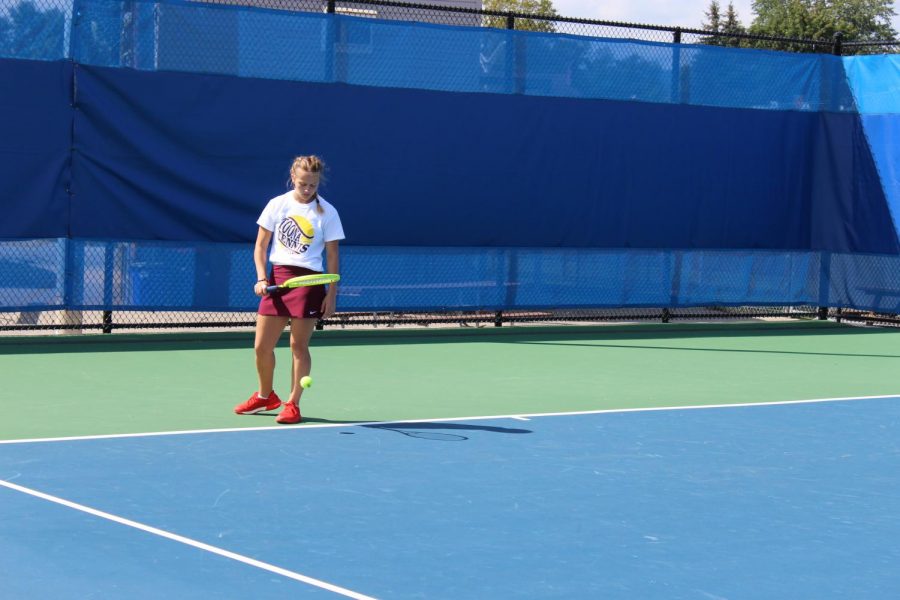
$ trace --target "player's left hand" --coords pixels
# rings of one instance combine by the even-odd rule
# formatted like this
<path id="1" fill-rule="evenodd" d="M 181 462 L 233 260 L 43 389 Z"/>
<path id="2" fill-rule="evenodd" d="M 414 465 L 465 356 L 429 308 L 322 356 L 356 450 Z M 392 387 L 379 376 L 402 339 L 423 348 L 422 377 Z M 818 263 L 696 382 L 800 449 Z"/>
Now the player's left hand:
<path id="1" fill-rule="evenodd" d="M 322 306 L 322 318 L 325 319 L 329 318 L 334 315 L 336 308 L 336 293 L 329 289 Z"/>

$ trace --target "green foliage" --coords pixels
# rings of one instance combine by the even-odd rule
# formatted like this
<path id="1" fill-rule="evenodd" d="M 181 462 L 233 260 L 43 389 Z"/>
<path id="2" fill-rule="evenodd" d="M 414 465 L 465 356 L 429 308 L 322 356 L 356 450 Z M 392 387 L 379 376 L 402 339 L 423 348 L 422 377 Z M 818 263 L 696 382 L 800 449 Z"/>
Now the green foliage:
<path id="1" fill-rule="evenodd" d="M 897 32 L 892 28 L 891 19 L 894 14 L 893 0 L 753 0 L 753 10 L 756 16 L 748 32 L 757 35 L 813 40 L 832 40 L 837 32 L 843 33 L 843 42 L 862 41 L 897 41 Z M 806 52 L 821 51 L 821 46 L 781 42 L 753 41 L 750 45 L 757 47 Z"/>
<path id="2" fill-rule="evenodd" d="M 531 15 L 552 16 L 559 16 L 551 0 L 484 0 L 483 9 L 490 11 L 508 12 Z M 514 24 L 516 30 L 524 30 L 546 32 L 556 32 L 556 27 L 554 21 L 536 19 L 516 18 Z M 505 16 L 486 16 L 483 23 L 485 27 L 507 28 L 507 21 Z"/>
<path id="3" fill-rule="evenodd" d="M 726 45 L 733 46 L 741 45 L 742 41 L 739 38 L 727 37 L 736 34 L 745 34 L 747 31 L 740 21 L 737 12 L 734 7 L 733 3 L 729 2 L 722 27 L 722 32 L 726 38 Z"/>
<path id="4" fill-rule="evenodd" d="M 703 23 L 702 28 L 706 31 L 716 34 L 704 39 L 703 43 L 709 45 L 737 47 L 744 45 L 744 40 L 733 35 L 738 34 L 745 34 L 746 30 L 740 21 L 732 2 L 728 4 L 724 17 L 721 13 L 721 8 L 718 0 L 711 0 L 709 8 L 705 14 L 708 21 Z"/>
<path id="5" fill-rule="evenodd" d="M 720 5 L 718 0 L 711 0 L 709 8 L 705 13 L 706 18 L 708 22 L 702 22 L 702 30 L 717 34 L 720 33 L 722 25 L 721 20 Z M 708 42 L 711 44 L 716 45 L 715 42 Z"/>

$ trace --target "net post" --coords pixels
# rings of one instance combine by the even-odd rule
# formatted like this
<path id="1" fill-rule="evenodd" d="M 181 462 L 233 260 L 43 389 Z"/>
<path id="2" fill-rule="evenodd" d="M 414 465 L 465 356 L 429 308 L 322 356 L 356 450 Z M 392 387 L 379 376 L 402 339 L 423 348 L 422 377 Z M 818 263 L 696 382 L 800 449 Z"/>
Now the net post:
<path id="1" fill-rule="evenodd" d="M 493 323 L 495 327 L 502 327 L 503 321 L 502 310 L 499 310 L 495 312 L 494 319 Z"/>
<path id="2" fill-rule="evenodd" d="M 324 329 L 324 319 L 318 319 L 315 326 L 315 330 L 320 331 Z"/>
<path id="3" fill-rule="evenodd" d="M 661 318 L 661 322 L 664 323 L 669 323 L 670 319 L 670 312 L 668 308 L 664 308 L 662 309 Z"/>
<path id="4" fill-rule="evenodd" d="M 112 317 L 112 311 L 108 310 L 104 310 L 102 314 L 102 331 L 104 334 L 108 334 L 112 333 L 113 324 Z"/>

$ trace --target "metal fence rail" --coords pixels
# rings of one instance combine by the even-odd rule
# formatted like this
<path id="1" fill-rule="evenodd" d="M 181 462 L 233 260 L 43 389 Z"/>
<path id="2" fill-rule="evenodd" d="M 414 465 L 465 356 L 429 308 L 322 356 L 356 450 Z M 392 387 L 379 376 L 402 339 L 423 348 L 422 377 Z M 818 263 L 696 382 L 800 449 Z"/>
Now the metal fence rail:
<path id="1" fill-rule="evenodd" d="M 317 329 L 433 327 L 498 327 L 517 324 L 593 324 L 639 322 L 706 322 L 764 320 L 828 320 L 872 326 L 900 327 L 900 315 L 895 315 L 837 308 L 825 310 L 808 306 L 745 307 L 722 307 L 710 306 L 693 308 L 646 308 L 504 311 L 451 311 L 426 313 L 383 311 L 367 313 L 353 312 L 339 312 L 334 317 L 319 322 Z M 137 311 L 46 311 L 42 312 L 0 313 L 0 334 L 36 335 L 190 330 L 218 331 L 255 328 L 256 314 L 251 312 L 234 313 Z"/>

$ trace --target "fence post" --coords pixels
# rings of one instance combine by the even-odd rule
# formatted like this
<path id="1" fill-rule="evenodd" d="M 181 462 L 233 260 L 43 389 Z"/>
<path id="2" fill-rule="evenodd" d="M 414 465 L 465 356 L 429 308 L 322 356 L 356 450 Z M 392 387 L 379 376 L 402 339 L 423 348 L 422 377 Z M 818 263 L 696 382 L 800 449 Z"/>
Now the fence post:
<path id="1" fill-rule="evenodd" d="M 135 30 L 136 8 L 134 0 L 128 0 L 122 3 L 122 10 L 121 14 L 122 28 L 120 39 L 119 58 L 119 66 L 132 68 L 136 67 L 135 36 Z"/>
<path id="2" fill-rule="evenodd" d="M 828 305 L 830 301 L 831 272 L 832 260 L 832 253 L 829 251 L 820 251 L 819 282 L 819 290 L 818 297 L 820 305 L 817 310 L 817 320 L 827 320 L 828 316 Z"/>
<path id="3" fill-rule="evenodd" d="M 840 30 L 834 34 L 833 46 L 832 49 L 832 53 L 837 56 L 841 56 L 843 47 L 842 44 L 843 34 Z"/>
<path id="4" fill-rule="evenodd" d="M 820 258 L 819 305 L 816 314 L 818 320 L 827 320 L 829 313 L 828 305 L 830 301 L 831 271 L 832 263 L 832 253 L 828 251 L 821 251 Z M 842 55 L 842 32 L 835 32 L 832 49 L 832 53 L 837 56 Z M 831 90 L 831 80 L 827 78 L 822 84 L 823 88 L 823 92 Z M 828 103 L 824 103 L 827 109 Z M 831 99 L 830 93 L 827 97 Z"/>
<path id="5" fill-rule="evenodd" d="M 84 265 L 83 248 L 80 244 L 76 244 L 71 238 L 65 237 L 63 241 L 64 260 L 63 258 L 64 270 L 63 277 L 64 285 L 62 319 L 64 328 L 60 332 L 64 334 L 77 334 L 82 332 L 81 328 L 75 326 L 82 325 L 83 316 L 82 311 L 71 309 L 72 304 L 83 303 L 83 276 L 76 278 L 76 272 L 84 273 Z M 71 188 L 67 187 L 67 192 L 70 196 L 71 202 Z"/>
<path id="6" fill-rule="evenodd" d="M 681 103 L 681 63 L 680 59 L 681 49 L 680 49 L 682 29 L 677 27 L 673 33 L 673 43 L 671 84 L 671 103 L 676 104 Z"/>
<path id="7" fill-rule="evenodd" d="M 524 89 L 525 57 L 524 38 L 510 33 L 509 39 L 511 43 L 507 53 L 508 61 L 507 74 L 510 79 L 513 94 L 524 94 Z M 507 14 L 506 21 L 506 28 L 511 31 L 515 29 L 515 16 L 511 14 Z"/>
<path id="8" fill-rule="evenodd" d="M 508 248 L 504 253 L 506 266 L 504 283 L 505 287 L 504 305 L 507 310 L 514 310 L 517 306 L 517 297 L 519 273 L 518 262 L 518 248 Z M 500 321 L 495 325 L 500 326 Z"/>
<path id="9" fill-rule="evenodd" d="M 325 80 L 333 82 L 346 82 L 347 76 L 347 65 L 348 57 L 346 51 L 347 36 L 346 29 L 346 23 L 336 15 L 336 0 L 327 0 L 326 13 L 332 16 L 325 28 Z"/>

